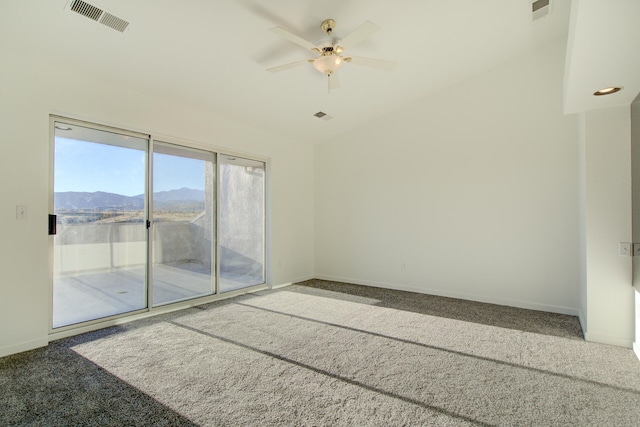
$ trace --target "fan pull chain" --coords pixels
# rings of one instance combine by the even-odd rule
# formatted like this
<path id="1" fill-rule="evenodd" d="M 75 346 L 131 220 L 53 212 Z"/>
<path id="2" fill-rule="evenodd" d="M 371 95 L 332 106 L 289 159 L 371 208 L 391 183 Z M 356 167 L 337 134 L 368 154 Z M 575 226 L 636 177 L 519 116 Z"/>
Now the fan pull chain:
<path id="1" fill-rule="evenodd" d="M 328 94 L 330 94 L 331 84 L 331 73 L 329 73 L 327 74 L 328 80 L 327 80 L 328 82 Z"/>

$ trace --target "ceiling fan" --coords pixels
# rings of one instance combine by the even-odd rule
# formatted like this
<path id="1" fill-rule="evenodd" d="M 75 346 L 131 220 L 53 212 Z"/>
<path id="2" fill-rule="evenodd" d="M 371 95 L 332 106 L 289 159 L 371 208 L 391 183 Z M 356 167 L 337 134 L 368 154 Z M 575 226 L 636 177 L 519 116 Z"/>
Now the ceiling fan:
<path id="1" fill-rule="evenodd" d="M 351 63 L 380 69 L 391 70 L 396 67 L 397 63 L 385 60 L 351 56 L 344 56 L 343 51 L 361 42 L 380 29 L 376 24 L 366 21 L 348 35 L 341 39 L 333 36 L 333 32 L 336 22 L 332 19 L 325 19 L 320 26 L 327 36 L 313 43 L 302 38 L 281 27 L 273 27 L 269 31 L 319 55 L 315 59 L 302 60 L 267 69 L 267 71 L 274 73 L 297 67 L 309 63 L 317 70 L 327 76 L 329 91 L 339 87 L 339 82 L 335 73 L 339 69 L 346 63 Z"/>

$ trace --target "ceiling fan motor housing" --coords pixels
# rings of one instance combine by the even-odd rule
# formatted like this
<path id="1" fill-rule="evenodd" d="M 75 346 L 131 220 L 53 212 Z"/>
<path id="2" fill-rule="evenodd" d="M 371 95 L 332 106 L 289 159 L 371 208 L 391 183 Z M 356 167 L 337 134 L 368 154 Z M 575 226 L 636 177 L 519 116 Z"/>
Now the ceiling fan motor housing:
<path id="1" fill-rule="evenodd" d="M 334 37 L 324 37 L 324 38 L 317 40 L 316 40 L 314 44 L 318 47 L 319 50 L 323 52 L 327 50 L 328 49 L 337 49 L 339 45 L 339 43 L 341 39 Z"/>
<path id="2" fill-rule="evenodd" d="M 331 19 L 327 19 L 322 22 L 321 26 L 322 30 L 328 34 L 329 35 L 331 35 L 333 30 L 335 27 L 335 20 Z"/>

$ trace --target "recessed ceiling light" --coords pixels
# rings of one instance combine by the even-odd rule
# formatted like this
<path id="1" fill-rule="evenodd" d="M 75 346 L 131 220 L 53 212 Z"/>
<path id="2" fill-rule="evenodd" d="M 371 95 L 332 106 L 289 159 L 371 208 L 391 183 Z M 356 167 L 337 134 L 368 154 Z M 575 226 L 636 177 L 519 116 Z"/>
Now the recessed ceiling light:
<path id="1" fill-rule="evenodd" d="M 623 89 L 621 88 L 623 87 L 608 87 L 595 91 L 593 95 L 598 96 L 600 96 L 612 94 L 618 92 Z"/>

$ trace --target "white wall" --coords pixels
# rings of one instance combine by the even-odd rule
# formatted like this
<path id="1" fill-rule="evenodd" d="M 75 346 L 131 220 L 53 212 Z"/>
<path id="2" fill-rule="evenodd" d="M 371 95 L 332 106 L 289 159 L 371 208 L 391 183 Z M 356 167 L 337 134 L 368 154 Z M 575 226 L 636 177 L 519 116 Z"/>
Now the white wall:
<path id="1" fill-rule="evenodd" d="M 417 103 L 316 148 L 316 277 L 566 313 L 577 314 L 579 289 L 578 224 L 578 117 L 562 115 L 564 43 L 560 41 L 433 95 Z"/>
<path id="2" fill-rule="evenodd" d="M 587 209 L 586 168 L 586 140 L 585 133 L 586 129 L 585 122 L 585 114 L 580 114 L 578 118 L 579 122 L 578 137 L 578 156 L 579 168 L 578 173 L 579 185 L 578 190 L 579 202 L 579 218 L 578 222 L 579 228 L 579 311 L 578 313 L 583 332 L 587 330 L 588 306 L 587 273 L 587 255 L 586 251 L 587 247 L 587 222 L 586 213 Z"/>
<path id="3" fill-rule="evenodd" d="M 631 105 L 631 161 L 632 183 L 632 241 L 636 244 L 640 244 L 640 93 Z M 634 310 L 635 322 L 635 332 L 633 348 L 640 359 L 640 256 L 634 256 L 632 272 L 633 276 L 633 282 L 635 289 L 634 296 L 635 312 Z"/>
<path id="4" fill-rule="evenodd" d="M 49 320 L 49 241 L 46 224 L 50 187 L 49 114 L 54 113 L 140 131 L 167 135 L 271 158 L 272 257 L 274 264 L 270 284 L 278 285 L 311 278 L 314 270 L 313 231 L 313 148 L 303 142 L 293 141 L 181 105 L 116 86 L 67 70 L 56 68 L 3 50 L 3 61 L 0 85 L 0 127 L 2 131 L 2 154 L 0 158 L 0 185 L 2 197 L 0 204 L 0 272 L 0 356 L 46 344 Z M 28 205 L 28 220 L 16 221 L 16 205 Z"/>
<path id="5" fill-rule="evenodd" d="M 581 313 L 586 340 L 631 347 L 634 331 L 634 296 L 632 284 L 632 256 L 620 256 L 619 243 L 630 242 L 632 237 L 630 114 L 630 106 L 623 106 L 585 112 L 583 137 L 585 164 L 584 176 L 586 189 L 585 226 L 586 282 L 587 315 Z"/>

